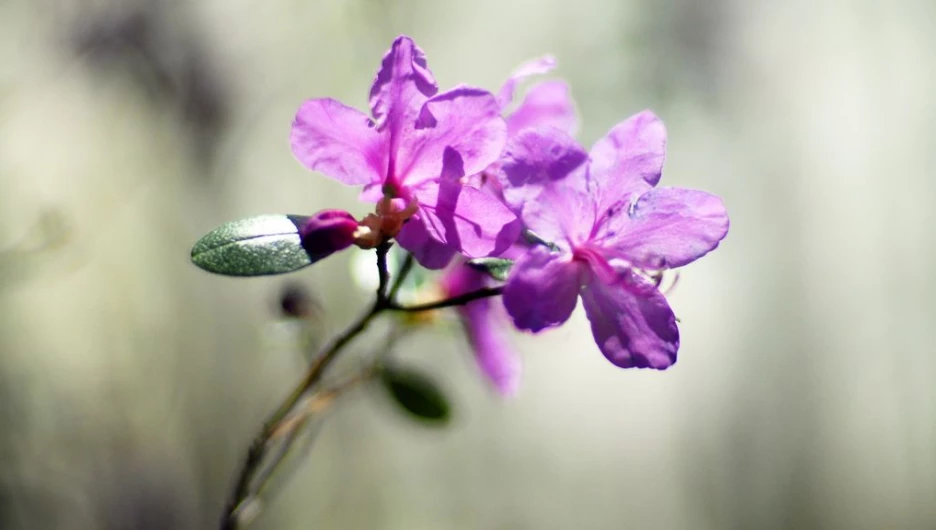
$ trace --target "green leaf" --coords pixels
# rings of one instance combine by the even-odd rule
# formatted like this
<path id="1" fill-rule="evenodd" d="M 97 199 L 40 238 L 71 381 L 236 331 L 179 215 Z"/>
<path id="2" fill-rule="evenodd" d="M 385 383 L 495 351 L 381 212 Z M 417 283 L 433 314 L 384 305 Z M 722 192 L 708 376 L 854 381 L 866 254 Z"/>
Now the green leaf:
<path id="1" fill-rule="evenodd" d="M 528 229 L 523 230 L 523 235 L 528 242 L 532 244 L 545 246 L 554 252 L 560 250 L 558 246 L 554 243 L 544 239 L 534 232 Z"/>
<path id="2" fill-rule="evenodd" d="M 440 426 L 446 424 L 450 417 L 450 407 L 447 399 L 435 382 L 422 373 L 409 368 L 391 367 L 383 367 L 380 373 L 380 381 L 396 404 L 415 418 L 426 423 Z"/>
<path id="3" fill-rule="evenodd" d="M 513 260 L 501 258 L 478 258 L 467 261 L 467 264 L 475 269 L 486 273 L 496 280 L 503 282 L 507 280 L 510 271 L 514 263 Z"/>
<path id="4" fill-rule="evenodd" d="M 192 249 L 191 258 L 194 264 L 207 271 L 218 274 L 233 276 L 257 276 L 289 273 L 314 263 L 302 245 L 299 229 L 308 218 L 294 215 L 263 215 L 227 223 L 211 231 L 196 242 Z"/>

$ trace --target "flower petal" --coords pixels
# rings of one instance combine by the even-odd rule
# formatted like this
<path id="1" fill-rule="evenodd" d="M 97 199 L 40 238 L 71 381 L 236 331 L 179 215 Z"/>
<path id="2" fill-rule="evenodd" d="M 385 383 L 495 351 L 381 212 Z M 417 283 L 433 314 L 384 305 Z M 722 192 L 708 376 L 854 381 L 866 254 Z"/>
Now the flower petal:
<path id="1" fill-rule="evenodd" d="M 448 150 L 454 150 L 460 157 L 461 167 L 447 169 L 456 171 L 455 178 L 478 173 L 497 160 L 503 150 L 506 139 L 506 126 L 493 95 L 481 89 L 466 87 L 458 87 L 450 91 L 438 95 L 427 101 L 422 107 L 412 129 L 405 129 L 405 137 L 401 138 L 395 153 L 395 180 L 405 186 L 413 189 L 426 182 L 440 178 L 443 167 L 443 157 Z"/>
<path id="2" fill-rule="evenodd" d="M 384 139 L 374 128 L 373 122 L 364 114 L 333 99 L 313 99 L 305 102 L 300 108 L 293 122 L 290 141 L 293 153 L 300 162 L 309 169 L 320 172 L 345 184 L 356 185 L 382 181 L 387 162 Z"/>
<path id="3" fill-rule="evenodd" d="M 391 130 L 391 135 L 395 135 L 406 122 L 412 123 L 418 114 L 420 108 L 427 99 L 437 93 L 438 87 L 434 78 L 427 65 L 425 54 L 409 37 L 402 35 L 395 39 L 382 61 L 381 66 L 375 77 L 370 93 L 369 101 L 371 109 L 380 129 L 388 126 Z"/>
<path id="4" fill-rule="evenodd" d="M 525 130 L 510 137 L 499 163 L 499 177 L 502 182 L 504 196 L 509 205 L 516 210 L 521 210 L 526 202 L 535 201 L 545 188 L 563 180 L 587 160 L 588 155 L 571 136 L 559 129 L 550 127 L 539 127 Z"/>
<path id="5" fill-rule="evenodd" d="M 569 318 L 575 307 L 580 287 L 582 269 L 580 263 L 571 260 L 569 254 L 552 254 L 542 247 L 536 247 L 514 264 L 503 292 L 503 303 L 518 329 L 536 332 L 562 324 Z"/>
<path id="6" fill-rule="evenodd" d="M 424 268 L 433 270 L 445 268 L 456 254 L 456 249 L 449 245 L 436 240 L 427 231 L 424 223 L 420 217 L 414 217 L 409 220 L 395 238 L 401 247 L 409 251 Z"/>
<path id="7" fill-rule="evenodd" d="M 517 353 L 512 349 L 506 336 L 506 331 L 501 324 L 500 315 L 494 313 L 494 303 L 489 299 L 474 301 L 458 308 L 467 337 L 473 350 L 477 362 L 482 372 L 502 395 L 514 395 L 519 385 L 521 366 Z"/>
<path id="8" fill-rule="evenodd" d="M 651 269 L 673 268 L 685 265 L 713 250 L 726 235 L 729 227 L 729 220 L 723 202 L 719 197 L 702 191 L 680 188 L 655 188 L 642 195 L 628 213 L 622 212 L 603 225 L 599 233 L 603 240 L 602 245 L 609 247 L 620 257 L 640 267 Z"/>
<path id="9" fill-rule="evenodd" d="M 514 394 L 519 384 L 520 368 L 519 357 L 510 346 L 503 323 L 503 310 L 499 301 L 488 298 L 477 300 L 456 308 L 477 362 L 482 372 L 503 395 Z M 475 291 L 489 285 L 492 280 L 484 273 L 480 272 L 460 261 L 446 271 L 440 280 L 440 285 L 446 297 L 452 297 Z"/>
<path id="10" fill-rule="evenodd" d="M 519 213 L 524 225 L 541 237 L 566 248 L 573 244 L 584 242 L 590 236 L 595 220 L 595 203 L 593 194 L 587 187 L 588 183 L 585 177 L 587 155 L 572 137 L 560 130 L 553 128 L 534 128 L 525 130 L 510 139 L 501 160 L 498 177 L 502 185 L 504 198 L 509 206 Z"/>
<path id="11" fill-rule="evenodd" d="M 666 130 L 661 120 L 649 111 L 644 111 L 631 117 L 612 128 L 607 134 L 594 145 L 590 152 L 590 176 L 599 194 L 599 209 L 604 209 L 622 201 L 628 203 L 641 194 L 656 185 L 660 178 L 665 157 Z"/>
<path id="12" fill-rule="evenodd" d="M 524 226 L 546 241 L 568 250 L 587 241 L 591 233 L 595 218 L 594 204 L 591 196 L 574 186 L 556 185 L 544 189 L 535 200 L 529 200 L 525 202 L 520 216 Z M 575 174 L 582 173 L 576 170 Z"/>
<path id="13" fill-rule="evenodd" d="M 490 194 L 468 186 L 462 186 L 459 182 L 446 179 L 437 186 L 428 186 L 416 191 L 416 198 L 420 206 L 420 215 L 424 220 L 426 229 L 433 238 L 449 245 L 471 258 L 495 255 L 507 250 L 519 237 L 521 226 L 515 214 L 497 198 Z"/>
<path id="14" fill-rule="evenodd" d="M 594 274 L 582 292 L 583 305 L 591 324 L 593 334 L 598 347 L 609 361 L 622 368 L 647 368 L 664 369 L 675 363 L 679 344 L 679 334 L 674 315 L 663 295 L 648 281 L 630 271 L 624 271 L 614 285 L 603 284 Z"/>
<path id="15" fill-rule="evenodd" d="M 526 78 L 535 75 L 541 75 L 549 72 L 556 67 L 556 61 L 554 57 L 547 55 L 521 64 L 511 75 L 498 92 L 497 98 L 499 106 L 504 110 L 512 102 L 515 94 L 516 86 Z"/>
<path id="16" fill-rule="evenodd" d="M 578 120 L 576 114 L 574 102 L 571 98 L 568 86 L 564 81 L 546 81 L 536 85 L 529 90 L 520 106 L 506 117 L 508 128 L 508 136 L 512 136 L 522 130 L 527 128 L 541 126 L 555 127 L 571 135 L 576 133 Z"/>

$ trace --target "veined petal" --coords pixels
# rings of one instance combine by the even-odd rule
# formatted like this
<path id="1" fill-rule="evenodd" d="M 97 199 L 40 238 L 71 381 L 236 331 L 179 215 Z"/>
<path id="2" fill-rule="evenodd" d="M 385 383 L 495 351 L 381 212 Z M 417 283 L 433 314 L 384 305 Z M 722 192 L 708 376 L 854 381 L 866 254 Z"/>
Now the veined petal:
<path id="1" fill-rule="evenodd" d="M 628 203 L 638 196 L 656 185 L 660 178 L 665 157 L 666 131 L 662 121 L 649 111 L 644 111 L 631 117 L 612 128 L 607 134 L 594 145 L 590 152 L 591 163 L 589 175 L 598 195 L 599 211 L 623 201 Z"/>
<path id="2" fill-rule="evenodd" d="M 602 282 L 593 274 L 582 292 L 583 305 L 590 322 L 596 343 L 607 359 L 617 366 L 624 368 L 634 367 L 664 369 L 675 363 L 679 344 L 679 334 L 674 315 L 663 295 L 648 281 L 630 271 L 624 271 L 615 283 L 609 285 Z"/>
<path id="3" fill-rule="evenodd" d="M 458 87 L 425 101 L 411 129 L 406 129 L 404 137 L 400 139 L 395 155 L 396 178 L 404 187 L 415 188 L 426 182 L 438 179 L 442 173 L 443 159 L 447 151 L 454 151 L 460 158 L 460 166 L 446 168 L 452 178 L 479 173 L 498 159 L 503 150 L 506 139 L 506 126 L 493 95 L 481 89 L 466 87 Z"/>
<path id="4" fill-rule="evenodd" d="M 508 129 L 508 136 L 511 137 L 523 129 L 540 126 L 557 128 L 571 135 L 576 134 L 578 120 L 576 115 L 575 106 L 570 94 L 569 87 L 564 81 L 546 81 L 535 85 L 529 90 L 521 104 L 511 113 L 506 118 Z"/>
<path id="5" fill-rule="evenodd" d="M 503 292 L 503 303 L 518 329 L 537 332 L 547 328 L 558 326 L 568 320 L 575 307 L 581 282 L 582 268 L 580 262 L 572 261 L 570 254 L 554 254 L 541 247 L 536 247 L 516 262 L 512 268 Z"/>
<path id="6" fill-rule="evenodd" d="M 521 64 L 511 75 L 498 92 L 497 98 L 499 106 L 504 110 L 512 102 L 515 94 L 516 86 L 526 78 L 535 75 L 541 75 L 549 72 L 556 67 L 556 61 L 554 57 L 547 55 Z"/>
<path id="7" fill-rule="evenodd" d="M 445 179 L 437 186 L 427 186 L 414 192 L 416 199 L 420 206 L 420 215 L 423 219 L 427 231 L 431 237 L 452 247 L 471 258 L 495 255 L 506 250 L 519 238 L 521 226 L 515 214 L 498 199 L 490 194 L 474 188 L 461 185 L 458 181 Z"/>
<path id="8" fill-rule="evenodd" d="M 595 219 L 593 203 L 588 195 L 573 187 L 559 185 L 547 188 L 534 199 L 525 201 L 520 217 L 525 227 L 533 231 L 537 236 L 566 250 L 581 244 L 587 240 Z"/>
<path id="9" fill-rule="evenodd" d="M 375 130 L 373 122 L 364 114 L 335 100 L 326 98 L 307 100 L 300 108 L 293 122 L 290 141 L 293 153 L 300 162 L 309 169 L 320 172 L 345 184 L 356 185 L 382 181 L 387 159 L 386 147 L 382 135 Z"/>
<path id="10" fill-rule="evenodd" d="M 422 219 L 417 216 L 409 220 L 395 238 L 401 247 L 409 251 L 424 268 L 433 270 L 445 268 L 456 254 L 456 249 L 448 244 L 438 241 L 429 234 Z"/>
<path id="11" fill-rule="evenodd" d="M 637 266 L 650 269 L 674 268 L 688 264 L 716 248 L 721 240 L 726 236 L 729 226 L 729 220 L 722 200 L 717 196 L 697 190 L 664 187 L 652 189 L 640 197 L 629 212 L 624 212 L 612 217 L 599 233 L 603 240 L 600 244 L 613 250 L 617 255 Z"/>
<path id="12" fill-rule="evenodd" d="M 524 130 L 518 134 L 510 137 L 499 163 L 499 173 L 505 199 L 511 207 L 519 212 L 527 201 L 535 201 L 545 188 L 562 181 L 587 160 L 588 155 L 571 136 L 559 129 L 550 127 L 538 127 Z"/>
<path id="13" fill-rule="evenodd" d="M 583 242 L 591 233 L 595 219 L 595 207 L 592 195 L 585 187 L 585 178 L 587 155 L 573 138 L 559 129 L 547 127 L 538 127 L 524 130 L 511 138 L 499 163 L 498 178 L 501 184 L 503 196 L 508 205 L 519 214 L 524 225 L 541 237 L 568 250 L 572 244 Z"/>
<path id="14" fill-rule="evenodd" d="M 423 103 L 438 92 L 438 87 L 434 78 L 427 65 L 425 54 L 409 37 L 402 35 L 395 39 L 382 61 L 381 66 L 376 75 L 370 93 L 369 100 L 373 115 L 381 129 L 388 125 L 393 131 L 407 121 L 414 121 Z"/>

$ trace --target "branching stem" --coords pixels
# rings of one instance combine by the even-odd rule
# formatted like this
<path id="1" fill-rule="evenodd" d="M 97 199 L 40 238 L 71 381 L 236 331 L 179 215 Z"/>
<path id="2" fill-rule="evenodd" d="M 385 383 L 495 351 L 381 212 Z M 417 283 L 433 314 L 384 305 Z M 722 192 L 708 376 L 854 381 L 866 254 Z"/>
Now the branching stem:
<path id="1" fill-rule="evenodd" d="M 395 300 L 404 280 L 414 265 L 412 256 L 408 254 L 391 286 L 387 260 L 390 243 L 382 243 L 377 249 L 378 286 L 374 302 L 368 310 L 361 315 L 345 330 L 331 341 L 313 361 L 300 383 L 271 416 L 267 420 L 249 448 L 240 469 L 237 479 L 224 508 L 220 526 L 220 530 L 238 530 L 241 510 L 258 495 L 269 477 L 288 451 L 296 436 L 291 435 L 282 441 L 272 463 L 267 466 L 262 466 L 269 453 L 271 441 L 289 419 L 294 410 L 322 379 L 327 369 L 349 343 L 366 330 L 371 321 L 384 311 L 414 312 L 428 311 L 465 304 L 478 299 L 496 296 L 502 294 L 502 287 L 486 288 L 440 301 L 410 306 L 401 305 Z M 263 471 L 259 485 L 254 485 L 261 469 Z"/>

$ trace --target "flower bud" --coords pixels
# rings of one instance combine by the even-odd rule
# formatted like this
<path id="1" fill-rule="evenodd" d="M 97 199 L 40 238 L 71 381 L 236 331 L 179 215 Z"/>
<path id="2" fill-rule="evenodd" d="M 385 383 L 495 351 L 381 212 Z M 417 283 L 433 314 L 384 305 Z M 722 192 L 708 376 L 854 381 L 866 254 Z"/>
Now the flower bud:
<path id="1" fill-rule="evenodd" d="M 303 247 L 314 262 L 324 258 L 335 252 L 349 247 L 354 241 L 354 235 L 358 227 L 358 223 L 350 213 L 340 210 L 323 210 L 313 215 L 307 219 L 300 229 L 301 242 Z"/>

